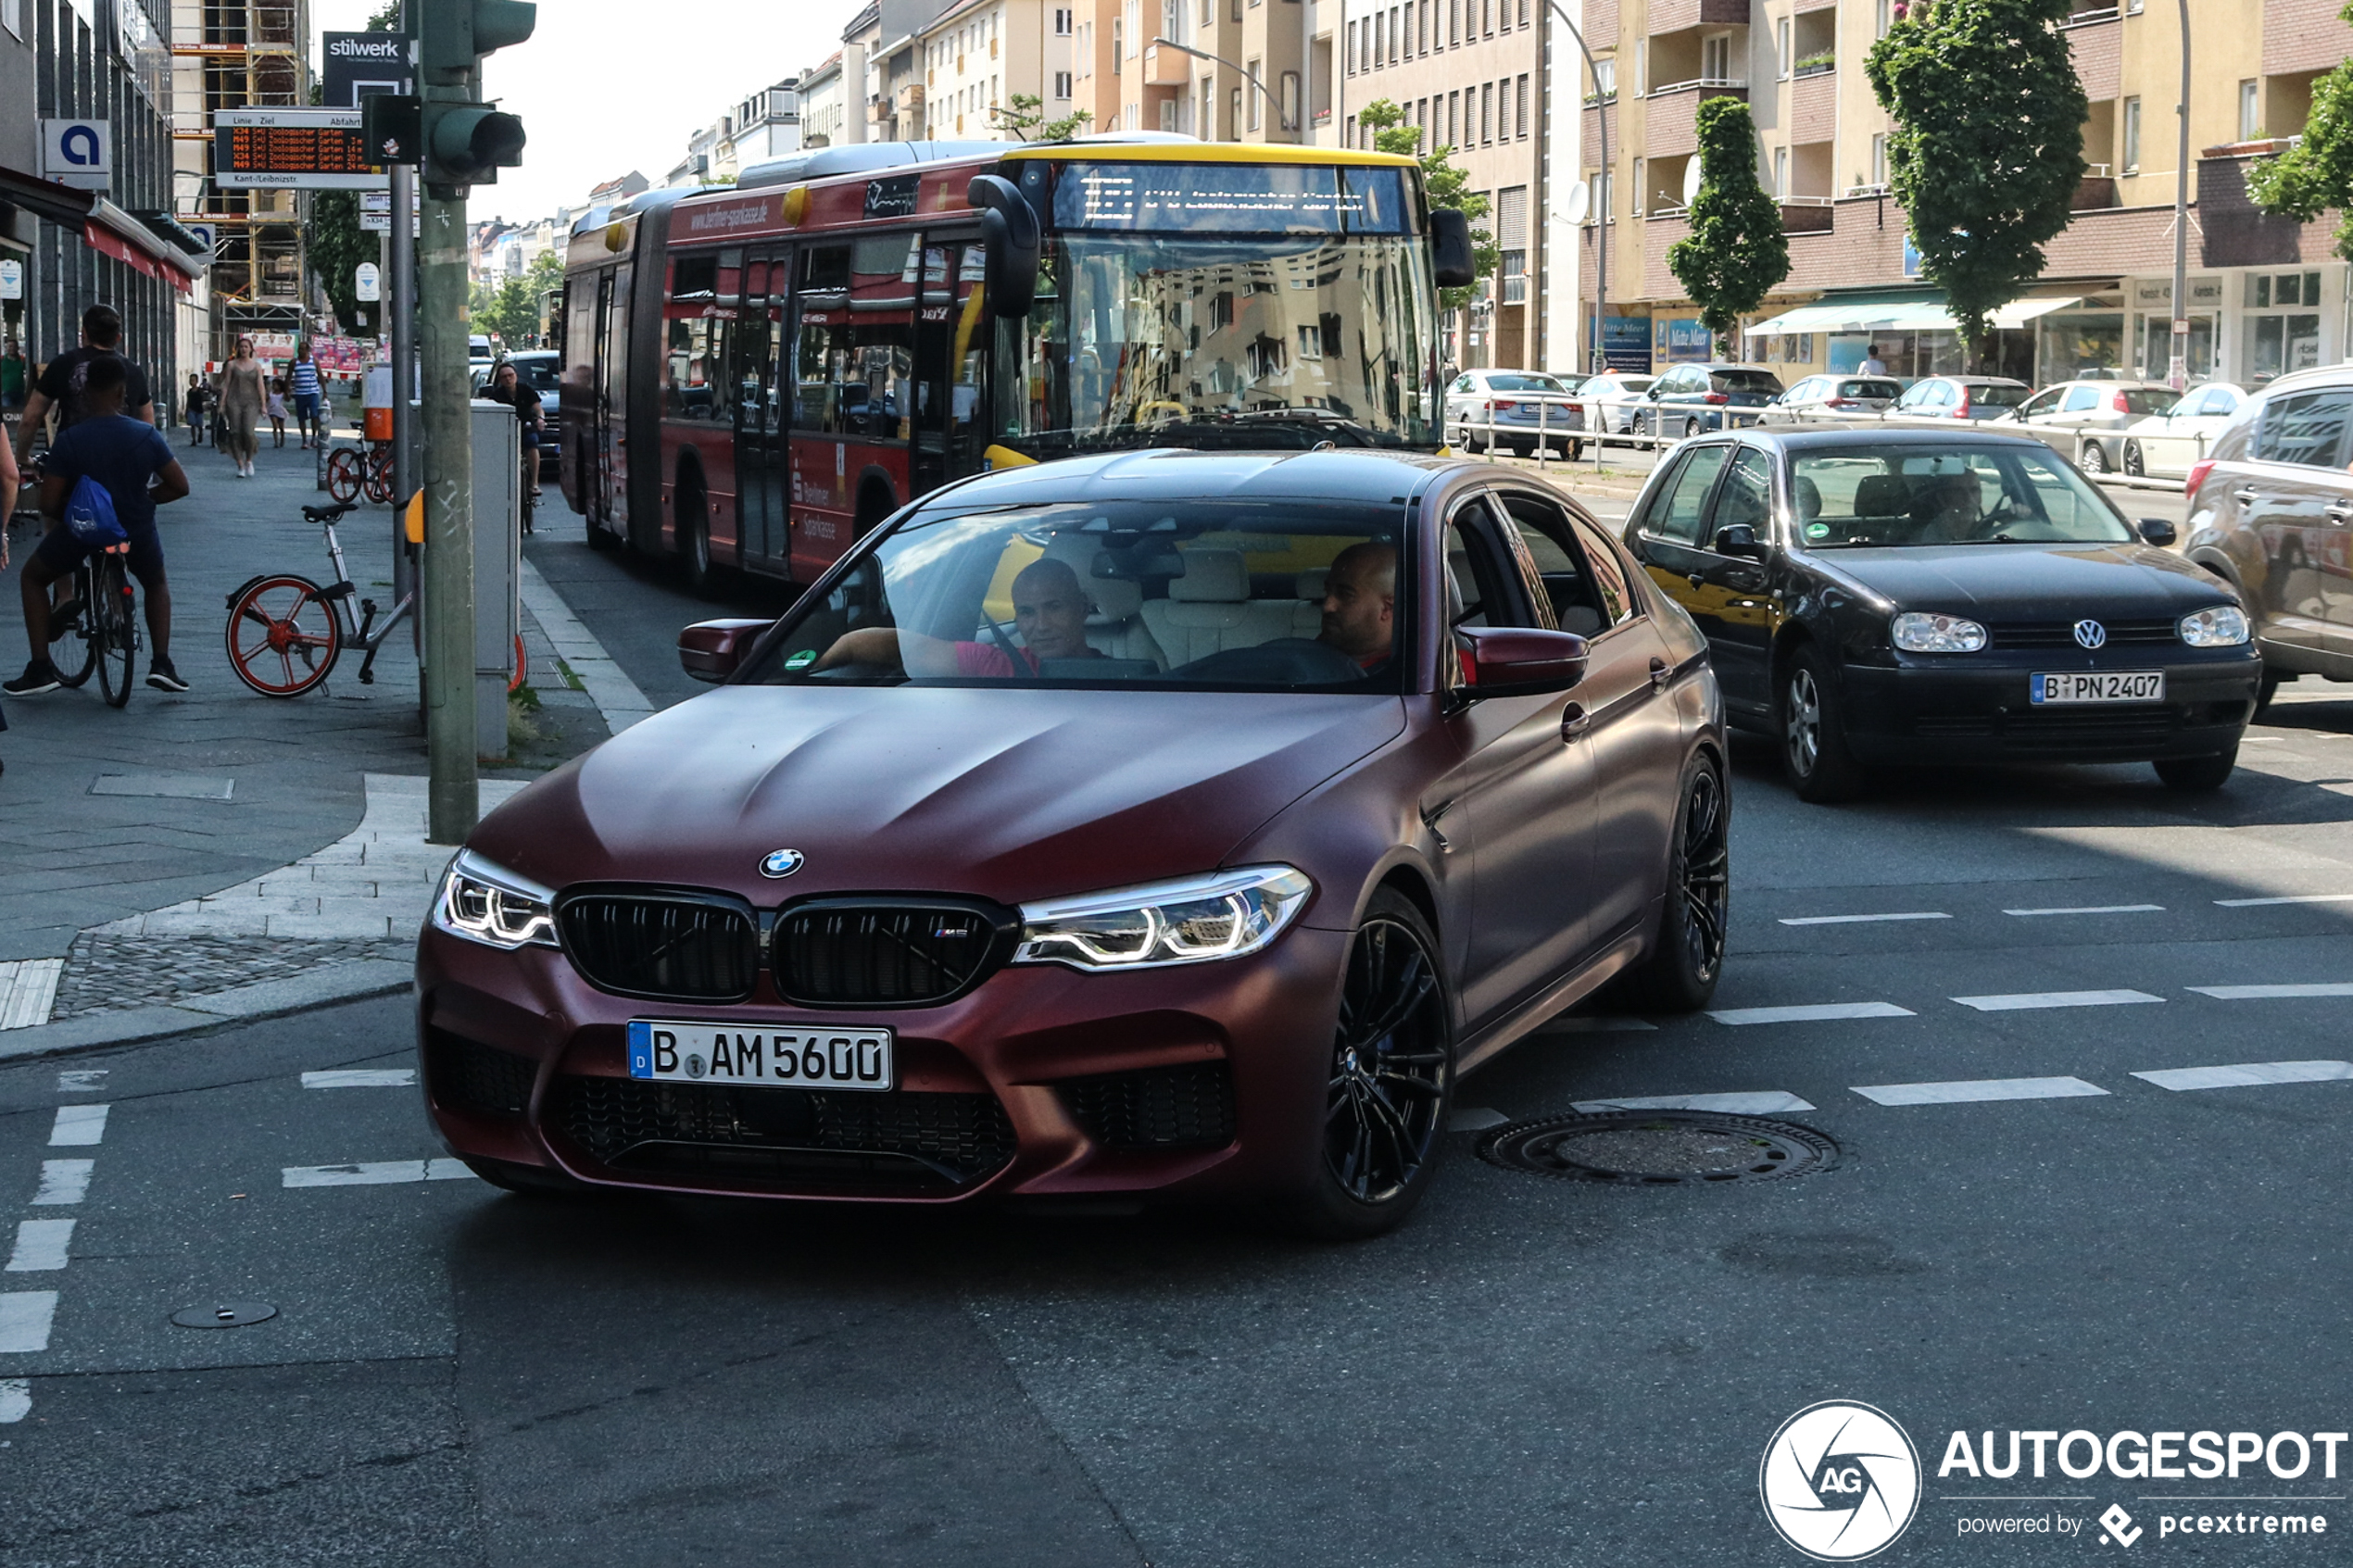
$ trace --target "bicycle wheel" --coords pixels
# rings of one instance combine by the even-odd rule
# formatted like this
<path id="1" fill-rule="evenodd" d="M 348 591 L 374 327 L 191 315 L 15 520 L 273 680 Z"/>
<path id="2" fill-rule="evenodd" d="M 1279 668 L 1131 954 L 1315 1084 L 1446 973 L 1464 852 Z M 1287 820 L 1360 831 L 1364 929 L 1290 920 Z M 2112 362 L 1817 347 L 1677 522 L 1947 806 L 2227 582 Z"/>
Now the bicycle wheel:
<path id="1" fill-rule="evenodd" d="M 335 450 L 330 455 L 327 466 L 327 487 L 332 497 L 338 503 L 348 503 L 357 499 L 362 492 L 364 479 L 358 455 L 348 448 Z"/>
<path id="2" fill-rule="evenodd" d="M 294 697 L 325 681 L 340 652 L 340 626 L 333 607 L 315 583 L 294 574 L 264 577 L 247 587 L 231 605 L 225 634 L 226 650 L 233 671 L 253 691 L 275 697 Z"/>
<path id="3" fill-rule="evenodd" d="M 120 555 L 109 551 L 94 561 L 93 574 L 96 590 L 94 644 L 101 689 L 107 705 L 118 709 L 126 707 L 134 684 L 134 668 L 138 642 L 133 597 Z"/>
<path id="4" fill-rule="evenodd" d="M 394 472 L 389 452 L 372 451 L 364 463 L 364 488 L 367 499 L 376 503 L 389 503 L 394 497 Z"/>
<path id="5" fill-rule="evenodd" d="M 98 644 L 93 633 L 94 620 L 87 608 L 93 590 L 93 574 L 86 564 L 76 571 L 70 582 L 83 608 L 77 610 L 74 628 L 51 642 L 52 661 L 64 685 L 77 689 L 87 682 L 96 664 Z M 69 647 L 79 652 L 65 653 Z"/>

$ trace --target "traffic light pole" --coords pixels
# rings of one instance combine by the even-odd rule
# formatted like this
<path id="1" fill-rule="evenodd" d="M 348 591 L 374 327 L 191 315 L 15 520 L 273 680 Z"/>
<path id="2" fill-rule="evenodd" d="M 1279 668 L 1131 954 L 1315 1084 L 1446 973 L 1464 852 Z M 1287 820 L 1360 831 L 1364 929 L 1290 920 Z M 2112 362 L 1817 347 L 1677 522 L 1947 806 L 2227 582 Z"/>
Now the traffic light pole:
<path id="1" fill-rule="evenodd" d="M 422 602 L 429 771 L 429 842 L 460 844 L 475 825 L 478 809 L 478 739 L 474 702 L 474 605 L 470 389 L 468 383 L 469 315 L 465 202 L 428 196 L 422 204 L 417 274 L 422 361 L 424 532 Z"/>
<path id="2" fill-rule="evenodd" d="M 394 372 L 393 423 L 394 427 L 395 516 L 394 591 L 396 600 L 413 590 L 415 571 L 407 544 L 406 507 L 419 487 L 416 420 L 415 241 L 413 226 L 416 178 L 413 165 L 390 165 L 390 201 L 394 219 L 386 235 L 388 258 L 384 311 Z"/>

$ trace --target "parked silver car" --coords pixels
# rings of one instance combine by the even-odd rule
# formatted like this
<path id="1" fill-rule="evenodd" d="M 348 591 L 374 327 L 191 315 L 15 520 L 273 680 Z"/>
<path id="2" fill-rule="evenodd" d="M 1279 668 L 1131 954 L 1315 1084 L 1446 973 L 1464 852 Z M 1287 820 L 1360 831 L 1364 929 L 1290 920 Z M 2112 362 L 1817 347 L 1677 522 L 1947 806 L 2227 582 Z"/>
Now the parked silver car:
<path id="1" fill-rule="evenodd" d="M 1471 453 L 1503 448 L 1524 456 L 1531 454 L 1541 443 L 1564 450 L 1571 459 L 1580 456 L 1582 444 L 1573 434 L 1584 429 L 1583 413 L 1574 395 L 1578 379 L 1520 370 L 1479 369 L 1461 372 L 1447 389 L 1443 425 L 1452 445 Z"/>
<path id="2" fill-rule="evenodd" d="M 1900 397 L 1903 388 L 1892 378 L 1827 374 L 1806 377 L 1767 406 L 1758 421 L 1768 426 L 1868 419 L 1892 406 Z"/>
<path id="3" fill-rule="evenodd" d="M 2032 395 L 2032 389 L 2025 383 L 2009 378 L 1969 375 L 1938 375 L 1917 380 L 1882 416 L 1887 422 L 1907 424 L 1930 422 L 1942 429 L 1947 420 L 1987 420 L 2006 418 Z"/>
<path id="4" fill-rule="evenodd" d="M 1646 406 L 1644 395 L 1657 379 L 1650 374 L 1613 371 L 1588 378 L 1578 389 L 1578 398 L 1584 414 L 1585 429 L 1605 435 L 1626 435 L 1633 433 L 1641 408 Z"/>
<path id="5" fill-rule="evenodd" d="M 2081 379 L 2056 383 L 2033 394 L 2009 416 L 2026 427 L 2024 433 L 2044 440 L 2074 459 L 2086 472 L 2116 472 L 2121 466 L 2122 433 L 2126 426 L 2172 405 L 2178 395 L 2163 383 Z"/>
<path id="6" fill-rule="evenodd" d="M 2242 403 L 2187 478 L 2191 507 L 2184 554 L 2236 586 L 2251 617 L 2265 671 L 2260 698 L 2267 703 L 2280 682 L 2311 674 L 2334 681 L 2353 681 L 2353 366 L 2342 365 L 2284 375 Z"/>

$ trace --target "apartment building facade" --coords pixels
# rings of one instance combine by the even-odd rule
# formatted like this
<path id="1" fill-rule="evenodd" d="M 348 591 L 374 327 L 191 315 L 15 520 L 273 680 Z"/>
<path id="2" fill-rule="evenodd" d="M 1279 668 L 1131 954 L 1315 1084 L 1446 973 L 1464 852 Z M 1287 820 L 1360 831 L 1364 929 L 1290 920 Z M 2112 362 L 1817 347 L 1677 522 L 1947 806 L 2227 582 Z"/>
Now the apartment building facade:
<path id="1" fill-rule="evenodd" d="M 900 107 L 902 121 L 920 127 L 915 134 L 932 139 L 1013 139 L 1005 120 L 1017 95 L 1040 100 L 1033 113 L 1048 122 L 1073 113 L 1075 91 L 1071 57 L 1076 27 L 1076 6 L 1046 0 L 950 0 L 943 11 L 916 33 L 917 76 L 903 91 L 909 100 Z"/>
<path id="2" fill-rule="evenodd" d="M 1190 135 L 1204 141 L 1284 144 L 1340 144 L 1341 138 L 1333 116 L 1340 98 L 1333 71 L 1342 0 L 1080 0 L 1076 44 L 1076 103 L 1096 131 L 1148 131 Z"/>
<path id="3" fill-rule="evenodd" d="M 1746 100 L 1758 125 L 1760 174 L 1781 202 L 1793 268 L 1773 296 L 1747 322 L 1739 353 L 1773 365 L 1784 377 L 1853 369 L 1874 348 L 1895 374 L 1922 375 L 1963 368 L 1964 349 L 1937 291 L 1925 283 L 1886 179 L 1889 122 L 1864 77 L 1864 56 L 1894 19 L 1894 0 L 1585 0 L 1586 31 L 1602 70 L 1584 77 L 1583 173 L 1598 198 L 1579 233 L 1581 337 L 1594 332 L 1594 267 L 1606 211 L 1611 293 L 1602 336 L 1614 364 L 1650 370 L 1718 353 L 1666 264 L 1667 248 L 1687 232 L 1698 103 L 1720 94 Z M 2193 66 L 2186 356 L 2190 379 L 2259 384 L 2285 370 L 2348 357 L 2348 267 L 2331 254 L 2334 218 L 2305 225 L 2262 215 L 2246 196 L 2247 169 L 2303 129 L 2315 77 L 2353 54 L 2353 32 L 2322 0 L 2188 0 Z M 2171 353 L 2171 286 L 2181 32 L 2173 5 L 2082 1 L 2062 28 L 2091 105 L 2083 133 L 2089 173 L 2075 194 L 2070 226 L 2046 246 L 2044 276 L 1994 316 L 1996 369 L 2040 384 L 2085 373 L 2164 379 Z M 1594 149 L 1606 115 L 1612 166 L 1605 176 Z"/>

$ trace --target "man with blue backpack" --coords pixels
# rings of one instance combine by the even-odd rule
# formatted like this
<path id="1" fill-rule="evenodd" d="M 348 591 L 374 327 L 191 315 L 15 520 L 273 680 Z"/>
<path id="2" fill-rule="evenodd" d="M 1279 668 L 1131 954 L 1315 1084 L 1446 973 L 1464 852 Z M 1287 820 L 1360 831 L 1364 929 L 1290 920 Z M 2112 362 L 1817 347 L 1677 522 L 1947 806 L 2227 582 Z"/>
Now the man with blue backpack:
<path id="1" fill-rule="evenodd" d="M 189 689 L 170 660 L 170 601 L 154 508 L 189 494 L 189 483 L 167 440 L 156 427 L 122 413 L 129 377 L 124 360 L 108 358 L 91 360 L 82 392 L 88 415 L 59 433 L 44 464 L 41 501 L 43 513 L 59 521 L 27 560 L 19 583 L 23 615 L 33 657 L 21 678 L 0 684 L 8 696 L 31 696 L 55 691 L 62 683 L 47 654 L 51 640 L 48 586 L 71 573 L 87 555 L 127 543 L 129 570 L 145 590 L 145 610 L 153 651 L 148 685 L 175 693 Z"/>

